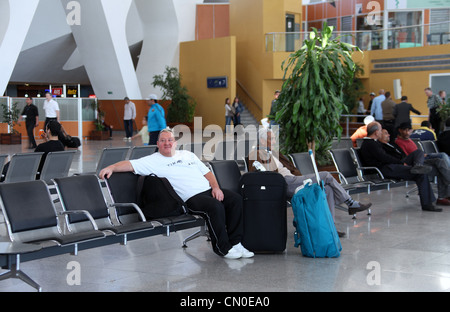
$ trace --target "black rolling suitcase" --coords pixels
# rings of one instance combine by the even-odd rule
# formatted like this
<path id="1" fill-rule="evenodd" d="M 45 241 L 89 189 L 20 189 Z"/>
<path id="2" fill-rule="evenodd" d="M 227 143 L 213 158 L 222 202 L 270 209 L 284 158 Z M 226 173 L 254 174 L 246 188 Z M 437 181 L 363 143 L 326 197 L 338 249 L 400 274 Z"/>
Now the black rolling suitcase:
<path id="1" fill-rule="evenodd" d="M 258 253 L 277 253 L 282 252 L 286 249 L 287 231 L 287 209 L 286 192 L 287 186 L 285 180 L 281 174 L 274 172 L 250 172 L 243 175 L 240 180 L 239 189 L 243 198 L 243 207 L 244 233 L 242 243 L 248 250 Z"/>

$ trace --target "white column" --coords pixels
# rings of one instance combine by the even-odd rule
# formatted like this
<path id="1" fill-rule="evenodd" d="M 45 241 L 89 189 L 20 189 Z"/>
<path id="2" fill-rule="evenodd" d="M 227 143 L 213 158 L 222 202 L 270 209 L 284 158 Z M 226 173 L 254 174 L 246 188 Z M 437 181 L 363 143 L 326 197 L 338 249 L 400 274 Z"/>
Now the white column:
<path id="1" fill-rule="evenodd" d="M 132 0 L 79 0 L 80 18 L 80 22 L 71 26 L 72 31 L 79 51 L 94 90 L 98 98 L 107 99 L 120 99 L 126 96 L 134 99 L 138 99 L 142 98 L 127 41 L 126 34 L 126 23 Z M 61 0 L 66 12 L 69 13 L 71 9 L 70 4 L 71 0 Z"/>
<path id="2" fill-rule="evenodd" d="M 166 66 L 179 67 L 179 44 L 183 41 L 190 41 L 195 40 L 195 27 L 196 5 L 204 2 L 201 0 L 135 0 L 135 4 L 139 12 L 142 24 L 144 37 L 142 51 L 140 57 L 138 66 L 136 70 L 142 94 L 145 98 L 150 92 L 161 96 L 161 91 L 152 87 L 153 77 L 156 75 L 163 74 Z"/>
<path id="3" fill-rule="evenodd" d="M 15 0 L 0 0 L 0 95 L 3 95 L 6 89 L 14 69 L 35 13 L 39 3 L 39 0 L 23 0 L 19 1 Z"/>

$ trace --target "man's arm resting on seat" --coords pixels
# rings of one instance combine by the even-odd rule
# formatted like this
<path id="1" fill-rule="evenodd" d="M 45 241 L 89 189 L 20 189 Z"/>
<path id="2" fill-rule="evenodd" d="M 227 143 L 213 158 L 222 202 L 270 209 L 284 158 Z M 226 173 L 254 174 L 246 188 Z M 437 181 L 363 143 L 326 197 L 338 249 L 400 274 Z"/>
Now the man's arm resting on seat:
<path id="1" fill-rule="evenodd" d="M 105 168 L 100 171 L 99 176 L 102 179 L 108 178 L 115 172 L 131 172 L 135 171 L 131 164 L 130 161 L 122 161 L 117 163 L 116 163 Z"/>

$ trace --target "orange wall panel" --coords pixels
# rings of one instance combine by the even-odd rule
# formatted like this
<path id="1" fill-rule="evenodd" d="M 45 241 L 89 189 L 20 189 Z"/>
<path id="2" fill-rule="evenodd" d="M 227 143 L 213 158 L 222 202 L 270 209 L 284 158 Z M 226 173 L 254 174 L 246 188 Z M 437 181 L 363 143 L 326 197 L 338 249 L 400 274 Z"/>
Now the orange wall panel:
<path id="1" fill-rule="evenodd" d="M 100 109 L 105 113 L 105 122 L 113 127 L 113 130 L 124 130 L 123 118 L 124 112 L 124 104 L 125 104 L 123 100 L 99 100 L 100 105 Z M 148 114 L 149 107 L 146 100 L 130 100 L 135 104 L 136 108 L 136 125 L 139 130 L 142 128 L 142 120 L 144 116 Z M 163 102 L 159 101 L 158 102 L 165 110 L 165 115 L 167 118 L 167 109 L 170 103 L 170 101 Z"/>
<path id="2" fill-rule="evenodd" d="M 210 5 L 197 5 L 196 28 L 196 40 L 200 40 L 217 38 L 229 36 L 230 32 L 230 22 L 229 5 L 217 4 L 212 4 Z"/>
<path id="3" fill-rule="evenodd" d="M 230 30 L 229 19 L 230 21 L 229 6 L 227 5 L 216 5 L 214 8 L 214 25 L 215 35 L 214 33 L 215 38 L 217 38 L 226 37 L 230 35 Z"/>
<path id="4" fill-rule="evenodd" d="M 208 5 L 198 5 L 197 8 L 196 31 L 196 38 L 197 40 L 208 39 L 213 37 L 213 7 Z"/>

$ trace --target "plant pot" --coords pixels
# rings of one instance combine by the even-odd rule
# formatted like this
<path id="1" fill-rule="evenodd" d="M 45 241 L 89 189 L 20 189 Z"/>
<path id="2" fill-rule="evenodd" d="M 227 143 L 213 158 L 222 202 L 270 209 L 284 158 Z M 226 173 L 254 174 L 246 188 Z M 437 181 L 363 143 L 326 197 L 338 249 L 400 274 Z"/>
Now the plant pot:
<path id="1" fill-rule="evenodd" d="M 110 135 L 109 131 L 92 130 L 91 132 L 90 139 L 93 140 L 109 140 L 110 136 Z"/>
<path id="2" fill-rule="evenodd" d="M 11 134 L 9 133 L 1 133 L 0 136 L 0 143 L 6 145 L 12 145 L 21 144 L 22 142 L 22 138 L 20 133 Z"/>

